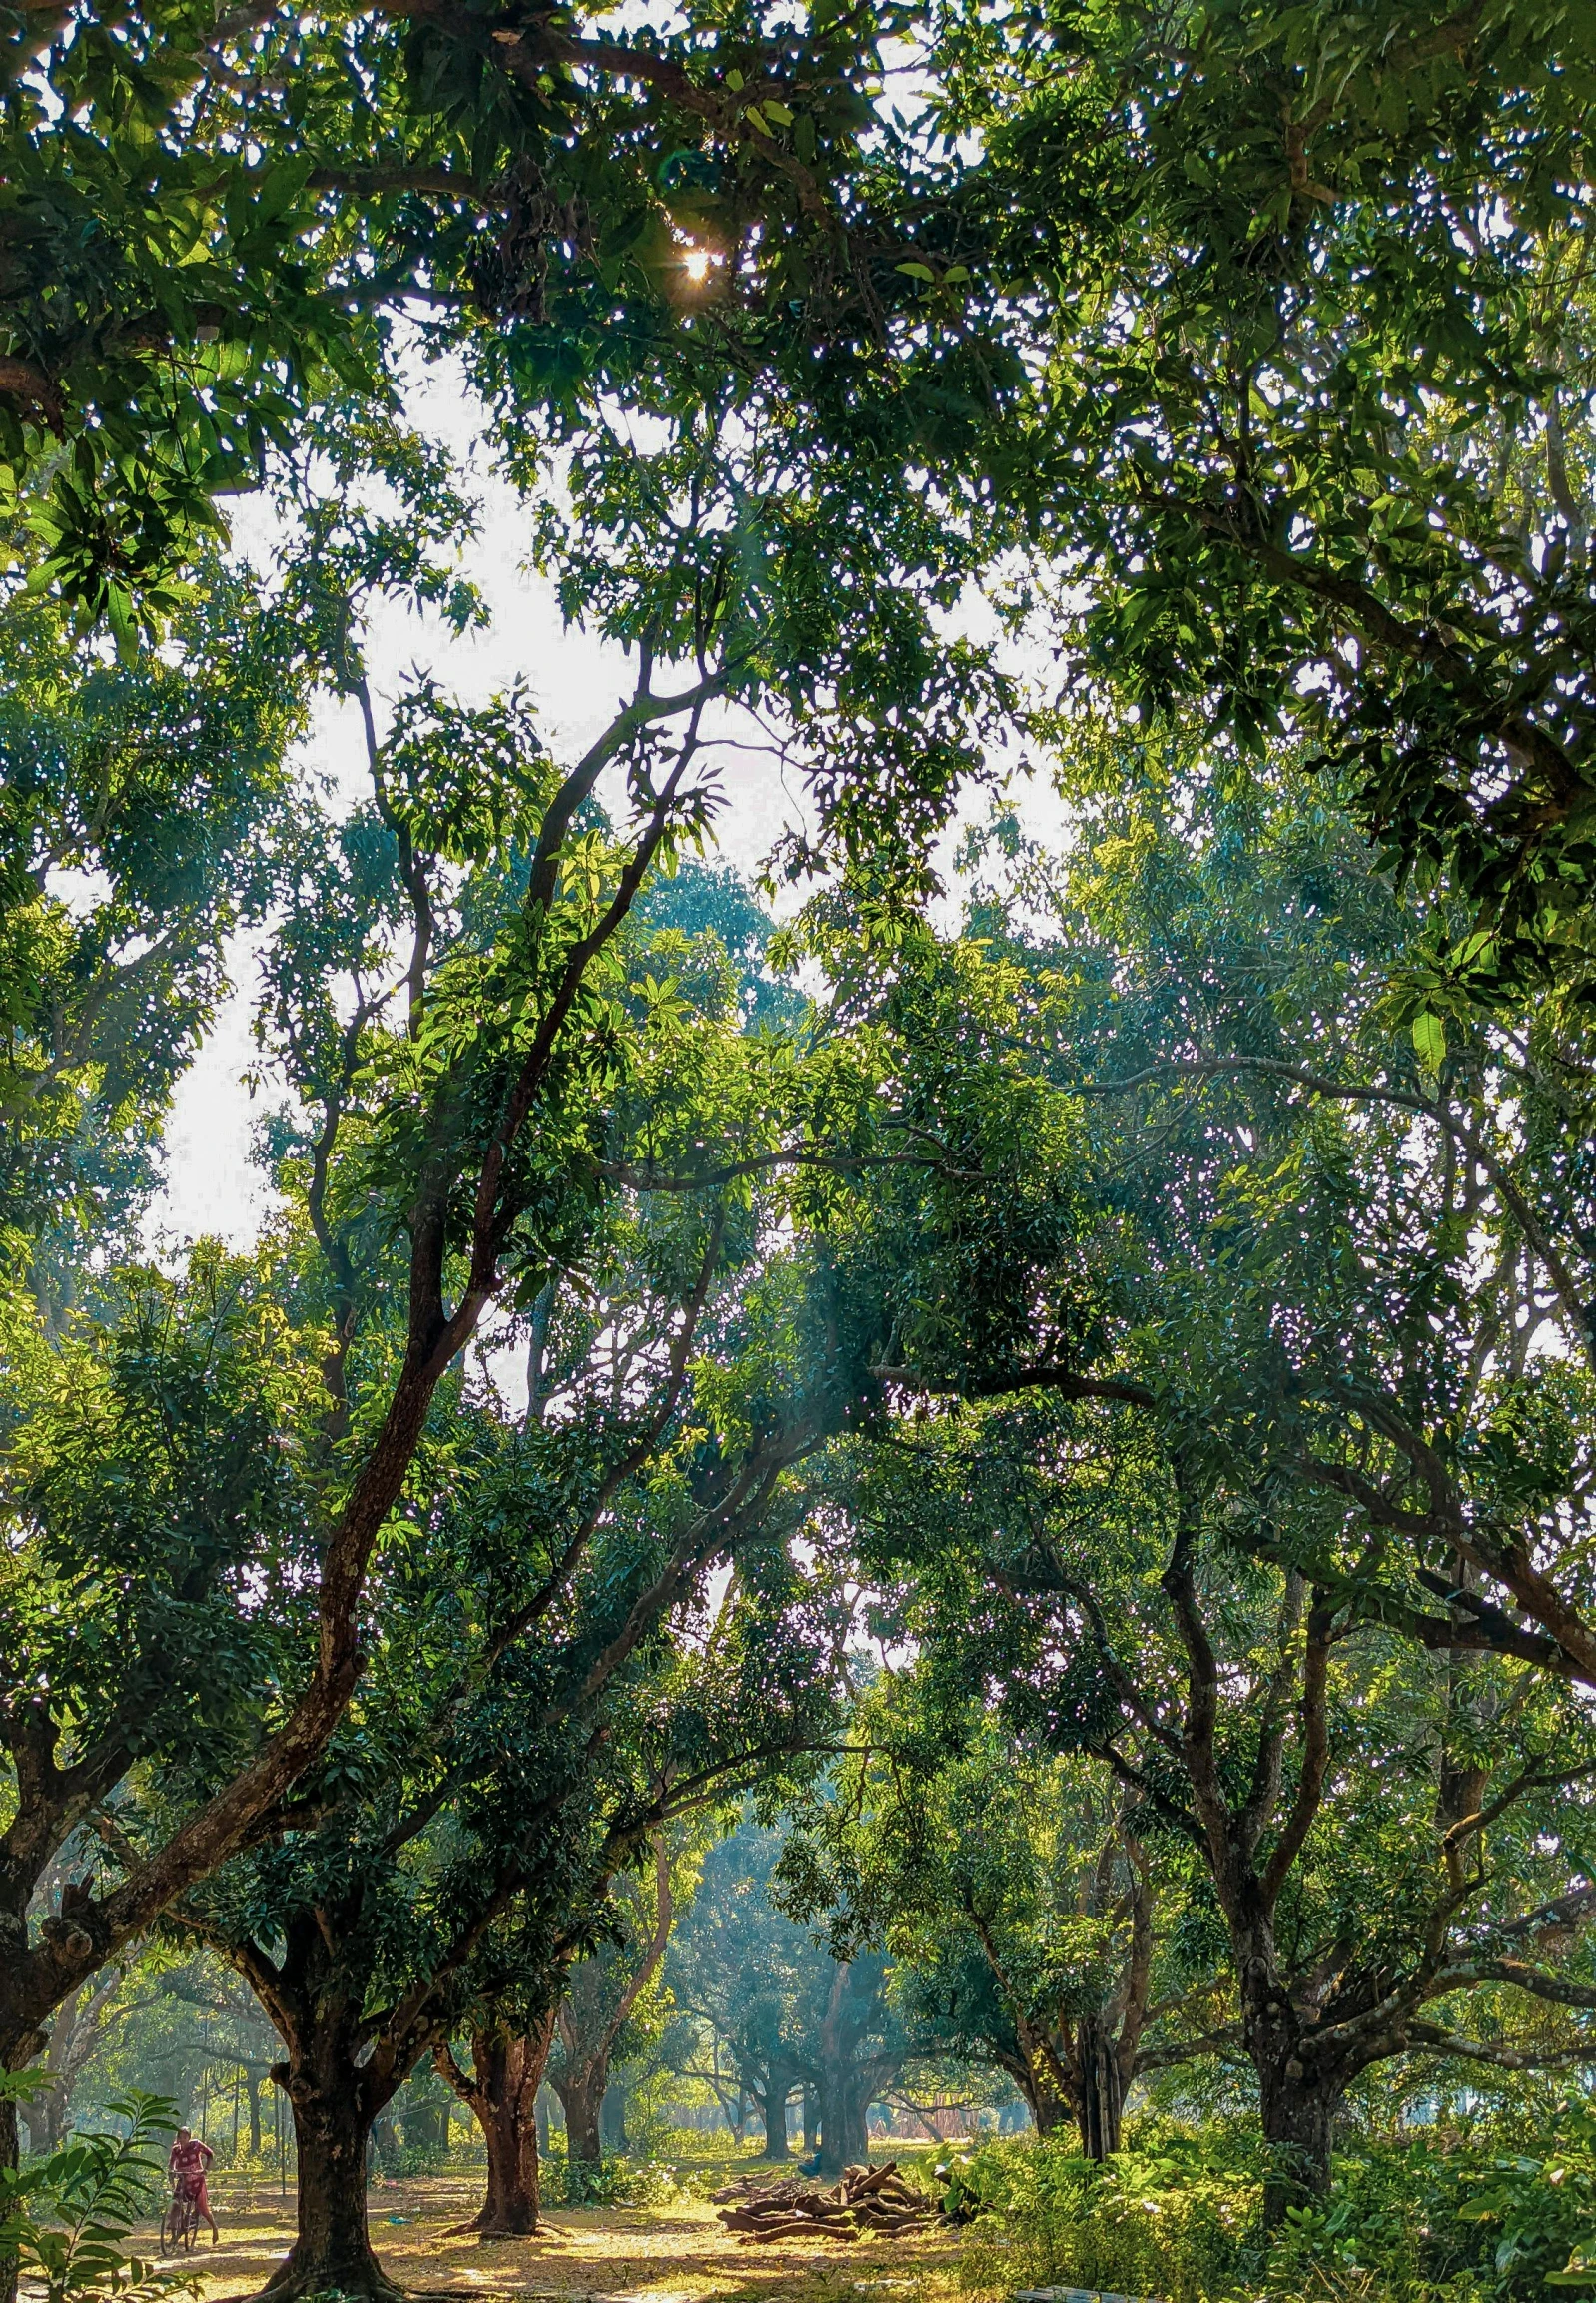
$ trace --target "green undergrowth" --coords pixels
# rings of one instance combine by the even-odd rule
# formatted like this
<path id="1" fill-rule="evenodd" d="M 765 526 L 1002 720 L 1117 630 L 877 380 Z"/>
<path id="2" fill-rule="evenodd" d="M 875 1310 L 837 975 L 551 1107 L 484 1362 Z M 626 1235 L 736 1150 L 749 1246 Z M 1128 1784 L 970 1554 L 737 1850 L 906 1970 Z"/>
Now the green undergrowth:
<path id="1" fill-rule="evenodd" d="M 667 2205 L 679 2199 L 708 2195 L 709 2190 L 724 2179 L 723 2172 L 701 2172 L 651 2157 L 619 2154 L 608 2156 L 598 2165 L 569 2161 L 564 2134 L 554 2133 L 542 2158 L 542 2196 L 550 2206 L 651 2207 Z"/>
<path id="2" fill-rule="evenodd" d="M 1033 2285 L 1099 2288 L 1170 2303 L 1520 2303 L 1582 2294 L 1596 2301 L 1596 2111 L 1578 2101 L 1536 2128 L 1500 2119 L 1414 2131 L 1394 2140 L 1366 2139 L 1336 2154 L 1329 2198 L 1291 2210 L 1285 2229 L 1268 2239 L 1260 2226 L 1265 2157 L 1252 2124 L 1211 2121 L 1198 2132 L 1152 2120 L 1133 2126 L 1124 2153 L 1101 2168 L 1055 2140 L 994 2143 L 972 2154 L 961 2178 L 979 2206 L 964 2260 L 963 2283 L 975 2294 L 1002 2294 Z"/>

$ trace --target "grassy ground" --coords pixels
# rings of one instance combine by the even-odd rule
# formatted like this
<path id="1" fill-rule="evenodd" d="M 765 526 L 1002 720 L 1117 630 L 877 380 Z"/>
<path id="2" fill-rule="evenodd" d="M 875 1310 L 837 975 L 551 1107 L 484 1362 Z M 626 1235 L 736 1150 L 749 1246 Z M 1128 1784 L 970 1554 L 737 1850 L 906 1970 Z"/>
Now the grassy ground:
<path id="1" fill-rule="evenodd" d="M 459 2174 L 380 2183 L 369 2194 L 373 2243 L 390 2277 L 418 2296 L 450 2298 L 450 2303 L 488 2303 L 495 2297 L 539 2299 L 544 2303 L 698 2303 L 701 2297 L 760 2303 L 762 2298 L 801 2298 L 803 2303 L 916 2303 L 915 2291 L 952 2293 L 960 2245 L 957 2235 L 743 2246 L 723 2228 L 709 2202 L 688 2199 L 657 2207 L 553 2208 L 534 2239 L 485 2241 L 454 2232 L 480 2204 L 480 2176 Z M 215 2248 L 204 2233 L 191 2259 L 202 2303 L 256 2294 L 288 2250 L 293 2237 L 293 2202 L 264 2189 L 250 2194 L 221 2184 L 212 2195 L 223 2237 Z"/>

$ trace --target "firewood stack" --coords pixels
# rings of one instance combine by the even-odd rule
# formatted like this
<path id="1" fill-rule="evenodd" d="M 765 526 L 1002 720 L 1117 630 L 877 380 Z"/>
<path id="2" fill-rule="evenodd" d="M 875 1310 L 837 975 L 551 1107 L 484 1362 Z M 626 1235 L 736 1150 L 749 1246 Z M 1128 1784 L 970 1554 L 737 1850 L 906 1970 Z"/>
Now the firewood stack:
<path id="1" fill-rule="evenodd" d="M 719 2219 L 747 2245 L 797 2238 L 830 2238 L 850 2242 L 864 2234 L 892 2235 L 939 2225 L 943 2219 L 933 2202 L 909 2188 L 893 2162 L 877 2168 L 856 2165 L 845 2170 L 839 2183 L 829 2190 L 811 2189 L 795 2180 L 756 2190 L 753 2177 L 746 2177 L 713 2195 L 722 2205 Z"/>

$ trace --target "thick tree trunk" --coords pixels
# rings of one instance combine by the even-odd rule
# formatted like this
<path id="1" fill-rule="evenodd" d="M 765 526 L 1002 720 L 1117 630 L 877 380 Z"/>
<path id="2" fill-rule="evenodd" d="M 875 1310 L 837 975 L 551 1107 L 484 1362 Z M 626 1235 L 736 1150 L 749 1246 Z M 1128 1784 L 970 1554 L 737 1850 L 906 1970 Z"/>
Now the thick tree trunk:
<path id="1" fill-rule="evenodd" d="M 1088 2158 L 1100 2163 L 1119 2151 L 1121 2141 L 1122 2085 L 1117 2045 L 1108 2025 L 1100 2016 L 1082 2017 L 1077 2026 L 1075 2047 L 1080 2089 L 1077 2117 L 1083 2151 Z"/>
<path id="2" fill-rule="evenodd" d="M 840 1965 L 835 1972 L 826 2013 L 819 2032 L 820 2126 L 820 2173 L 835 2178 L 847 2165 L 863 2162 L 868 2157 L 867 2084 L 855 2069 L 846 2006 L 850 1969 Z"/>
<path id="3" fill-rule="evenodd" d="M 556 2083 L 565 2114 L 569 2165 L 573 2170 L 579 2166 L 596 2169 L 602 2165 L 601 2106 L 607 2082 L 607 2056 L 600 2056 Z"/>
<path id="4" fill-rule="evenodd" d="M 16 2103 L 0 2095 L 0 2169 L 15 2170 L 19 2160 L 19 2141 Z M 0 2303 L 13 2303 L 17 2292 L 18 2258 L 0 2248 Z"/>
<path id="5" fill-rule="evenodd" d="M 1015 2011 L 1018 2053 L 1010 2069 L 1033 2116 L 1039 2137 L 1054 2134 L 1070 2124 L 1081 2125 L 1082 2099 L 1076 2080 L 1074 2042 Z"/>
<path id="6" fill-rule="evenodd" d="M 1264 2226 L 1271 2231 L 1283 2223 L 1288 2208 L 1324 2194 L 1329 2188 L 1332 2125 L 1344 2091 L 1341 2084 L 1309 2071 L 1298 2055 L 1290 2054 L 1276 2060 L 1255 2060 L 1259 2084 L 1262 2133 L 1270 2154 L 1264 2193 Z"/>
<path id="7" fill-rule="evenodd" d="M 552 2016 L 528 2036 L 497 2030 L 472 2034 L 473 2082 L 462 2093 L 479 2122 L 487 2149 L 488 2168 L 485 2201 L 471 2227 L 483 2236 L 506 2237 L 530 2236 L 539 2230 L 540 2208 L 539 2128 L 537 2102 L 552 2038 Z"/>
<path id="8" fill-rule="evenodd" d="M 835 2179 L 847 2166 L 864 2163 L 868 2157 L 867 2092 L 855 2073 L 845 2069 L 829 2076 L 823 2094 L 821 2111 L 820 2172 Z"/>
<path id="9" fill-rule="evenodd" d="M 812 2156 L 818 2147 L 820 2131 L 820 2102 L 818 2090 L 806 2081 L 802 2090 L 803 2149 L 806 2157 Z"/>
<path id="10" fill-rule="evenodd" d="M 1022 2053 L 1014 2062 L 1011 2073 L 1032 2115 L 1039 2136 L 1047 2137 L 1073 2124 L 1079 2125 L 1080 2104 L 1065 2088 L 1067 2069 L 1063 2056 L 1045 2056 L 1035 2050 L 1035 2041 L 1022 2033 Z"/>
<path id="11" fill-rule="evenodd" d="M 274 2303 L 335 2291 L 346 2297 L 374 2299 L 374 2303 L 397 2303 L 400 2292 L 387 2279 L 371 2247 L 367 2217 L 367 2152 L 372 2122 L 345 2024 L 335 2021 L 292 2048 L 286 2077 L 294 2118 L 298 2160 L 298 2230 L 294 2248 L 262 2293 Z"/>
<path id="12" fill-rule="evenodd" d="M 787 2135 L 786 2104 L 796 2082 L 797 2073 L 789 2063 L 772 2062 L 767 2071 L 765 2091 L 759 2100 L 765 2126 L 765 2141 L 761 2156 L 767 2162 L 787 2161 L 791 2155 Z"/>
<path id="13" fill-rule="evenodd" d="M 21 2105 L 21 2115 L 27 2127 L 28 2149 L 31 2156 L 44 2156 L 59 2149 L 64 2139 L 66 2126 L 66 2092 L 56 2083 L 48 2092 L 32 2102 Z"/>

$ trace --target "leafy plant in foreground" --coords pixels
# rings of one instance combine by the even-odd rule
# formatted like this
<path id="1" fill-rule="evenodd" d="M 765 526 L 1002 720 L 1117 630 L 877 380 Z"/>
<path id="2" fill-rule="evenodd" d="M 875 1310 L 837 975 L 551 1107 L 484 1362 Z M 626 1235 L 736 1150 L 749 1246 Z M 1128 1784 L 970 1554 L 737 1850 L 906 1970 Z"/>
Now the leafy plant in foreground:
<path id="1" fill-rule="evenodd" d="M 175 2124 L 175 2106 L 162 2097 L 134 2093 L 112 2098 L 107 2110 L 128 2125 L 126 2134 L 101 2131 L 74 2135 L 62 2148 L 18 2170 L 0 2168 L 0 2263 L 10 2256 L 23 2277 L 42 2283 L 46 2303 L 73 2303 L 87 2297 L 115 2297 L 118 2303 L 139 2303 L 193 2283 L 130 2252 L 127 2242 L 135 2224 L 148 2214 L 164 2174 L 157 2143 Z M 0 2081 L 14 2101 L 37 2081 L 37 2074 L 3 2074 Z"/>

